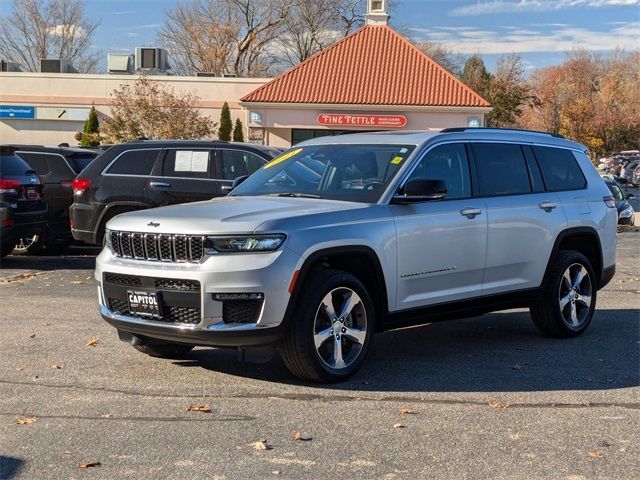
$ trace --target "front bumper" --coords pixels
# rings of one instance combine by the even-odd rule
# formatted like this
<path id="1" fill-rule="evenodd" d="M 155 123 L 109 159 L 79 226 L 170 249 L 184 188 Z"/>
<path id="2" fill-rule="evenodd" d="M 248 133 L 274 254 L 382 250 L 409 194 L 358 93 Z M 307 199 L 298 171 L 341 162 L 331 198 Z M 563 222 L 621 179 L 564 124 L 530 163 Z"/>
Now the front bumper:
<path id="1" fill-rule="evenodd" d="M 194 345 L 228 347 L 246 347 L 267 346 L 278 342 L 282 335 L 284 318 L 290 298 L 288 287 L 301 257 L 285 247 L 275 252 L 248 254 L 221 254 L 208 257 L 203 263 L 165 263 L 116 258 L 107 248 L 97 257 L 95 277 L 99 284 L 100 313 L 102 318 L 119 330 L 136 336 L 165 341 Z M 156 293 L 160 302 L 165 303 L 161 320 L 132 315 L 128 307 L 128 291 L 136 289 Z M 238 319 L 237 310 L 232 309 L 218 296 L 231 294 L 262 294 L 263 301 L 254 318 Z M 198 283 L 197 291 L 173 290 L 171 284 L 183 285 L 187 282 Z M 130 286 L 126 283 L 129 278 L 140 278 L 140 283 Z M 123 284 L 114 285 L 114 277 L 123 277 Z M 231 311 L 236 316 L 230 321 Z M 164 314 L 170 310 L 177 314 Z"/>

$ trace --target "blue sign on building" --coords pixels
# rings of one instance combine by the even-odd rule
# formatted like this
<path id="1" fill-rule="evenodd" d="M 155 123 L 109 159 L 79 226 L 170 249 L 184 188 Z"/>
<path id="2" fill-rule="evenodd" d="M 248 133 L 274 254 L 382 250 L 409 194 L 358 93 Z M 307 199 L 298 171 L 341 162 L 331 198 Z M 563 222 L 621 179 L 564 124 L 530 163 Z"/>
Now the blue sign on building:
<path id="1" fill-rule="evenodd" d="M 35 106 L 12 106 L 0 105 L 0 119 L 35 119 Z"/>

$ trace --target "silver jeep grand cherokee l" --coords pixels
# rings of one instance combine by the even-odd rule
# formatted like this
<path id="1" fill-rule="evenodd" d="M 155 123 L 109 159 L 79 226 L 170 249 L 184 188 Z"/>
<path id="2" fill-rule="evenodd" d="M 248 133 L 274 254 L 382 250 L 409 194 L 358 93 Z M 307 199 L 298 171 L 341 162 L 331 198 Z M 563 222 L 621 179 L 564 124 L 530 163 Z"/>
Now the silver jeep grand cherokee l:
<path id="1" fill-rule="evenodd" d="M 341 381 L 359 369 L 372 345 L 374 333 L 392 328 L 519 307 L 529 307 L 534 323 L 544 334 L 571 338 L 585 331 L 594 314 L 597 292 L 614 276 L 617 214 L 614 200 L 581 145 L 549 134 L 511 130 L 475 129 L 449 129 L 439 133 L 413 132 L 344 135 L 313 140 L 290 149 L 248 178 L 236 180 L 237 187 L 225 198 L 122 214 L 107 223 L 106 247 L 97 259 L 96 274 L 101 316 L 118 330 L 121 339 L 151 356 L 172 357 L 187 353 L 193 346 L 236 347 L 244 360 L 264 359 L 277 350 L 293 374 L 313 381 Z"/>

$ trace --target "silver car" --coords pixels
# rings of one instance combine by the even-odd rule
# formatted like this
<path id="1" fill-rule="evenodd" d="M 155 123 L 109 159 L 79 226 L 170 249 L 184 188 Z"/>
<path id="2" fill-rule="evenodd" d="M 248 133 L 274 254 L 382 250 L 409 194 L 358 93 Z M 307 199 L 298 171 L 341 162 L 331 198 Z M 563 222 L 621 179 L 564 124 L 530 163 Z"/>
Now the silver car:
<path id="1" fill-rule="evenodd" d="M 118 330 L 120 338 L 146 354 L 163 357 L 182 356 L 195 346 L 236 347 L 244 360 L 265 360 L 277 351 L 293 374 L 304 379 L 327 382 L 345 380 L 361 366 L 371 348 L 374 333 L 402 326 L 520 307 L 530 307 L 533 322 L 544 334 L 570 338 L 585 331 L 594 314 L 597 292 L 614 276 L 617 213 L 614 200 L 581 145 L 550 134 L 525 131 L 463 128 L 432 132 L 357 134 L 319 138 L 293 147 L 248 178 L 239 178 L 230 196 L 207 201 L 128 213 L 113 218 L 107 225 L 106 247 L 97 259 L 96 272 L 101 316 Z"/>

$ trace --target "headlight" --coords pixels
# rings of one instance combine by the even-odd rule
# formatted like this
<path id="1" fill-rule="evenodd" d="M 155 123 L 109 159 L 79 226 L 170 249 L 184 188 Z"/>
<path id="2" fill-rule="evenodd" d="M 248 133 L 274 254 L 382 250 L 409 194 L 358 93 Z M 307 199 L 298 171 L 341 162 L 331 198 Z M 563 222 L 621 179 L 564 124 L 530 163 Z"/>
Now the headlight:
<path id="1" fill-rule="evenodd" d="M 634 213 L 634 211 L 632 207 L 630 206 L 626 208 L 619 213 L 619 218 L 630 218 Z"/>
<path id="2" fill-rule="evenodd" d="M 275 251 L 281 246 L 285 239 L 285 235 L 275 234 L 277 235 L 254 235 L 227 237 L 208 237 L 205 246 L 208 254 L 215 253 L 210 250 L 222 253 L 245 252 L 256 252 Z"/>

